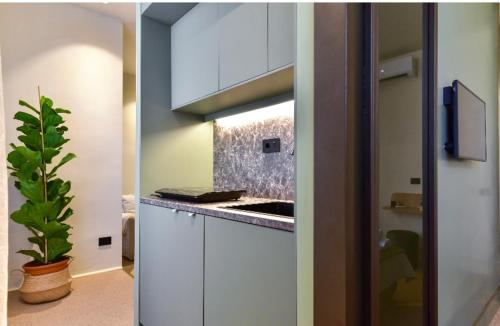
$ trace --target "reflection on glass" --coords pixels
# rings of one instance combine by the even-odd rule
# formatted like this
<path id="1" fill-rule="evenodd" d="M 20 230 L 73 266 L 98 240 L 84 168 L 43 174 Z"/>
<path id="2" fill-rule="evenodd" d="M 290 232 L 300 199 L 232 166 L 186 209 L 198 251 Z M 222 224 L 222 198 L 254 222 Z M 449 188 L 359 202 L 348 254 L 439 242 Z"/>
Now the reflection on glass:
<path id="1" fill-rule="evenodd" d="M 422 52 L 422 4 L 381 4 L 379 8 L 379 64 L 380 68 L 379 101 L 379 201 L 380 249 L 380 309 L 381 325 L 407 326 L 422 325 L 423 306 L 422 243 L 422 111 L 422 78 L 421 74 Z"/>

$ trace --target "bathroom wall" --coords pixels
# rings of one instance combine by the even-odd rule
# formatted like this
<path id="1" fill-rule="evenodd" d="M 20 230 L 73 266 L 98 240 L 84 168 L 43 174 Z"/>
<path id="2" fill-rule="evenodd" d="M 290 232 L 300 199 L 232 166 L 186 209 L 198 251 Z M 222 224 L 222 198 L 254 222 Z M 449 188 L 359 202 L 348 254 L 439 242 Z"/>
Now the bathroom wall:
<path id="1" fill-rule="evenodd" d="M 472 325 L 499 285 L 499 249 L 498 206 L 499 200 L 498 183 L 498 69 L 497 43 L 498 39 L 498 4 L 439 3 L 438 8 L 438 108 L 438 160 L 437 164 L 438 206 L 438 282 L 439 326 Z M 442 88 L 450 85 L 454 79 L 459 79 L 486 102 L 487 162 L 451 159 L 443 149 L 446 139 L 446 116 L 442 98 Z"/>
<path id="2" fill-rule="evenodd" d="M 397 213 L 383 208 L 390 205 L 392 193 L 398 192 L 417 193 L 422 193 L 422 184 L 410 184 L 410 178 L 422 178 L 422 102 L 421 51 L 406 53 L 416 60 L 417 70 L 415 76 L 405 76 L 381 81 L 379 86 L 379 188 L 380 226 L 385 232 L 389 230 L 409 230 L 422 235 L 422 215 Z M 382 10 L 390 6 L 386 5 Z"/>
<path id="3" fill-rule="evenodd" d="M 115 19 L 69 4 L 0 4 L 0 43 L 2 47 L 2 60 L 6 122 L 6 141 L 18 143 L 17 123 L 12 120 L 14 113 L 19 110 L 18 99 L 24 99 L 32 103 L 37 103 L 37 85 L 41 88 L 43 94 L 53 98 L 55 105 L 71 109 L 73 113 L 67 117 L 68 135 L 71 141 L 64 146 L 64 150 L 76 153 L 77 158 L 60 169 L 59 175 L 64 179 L 73 181 L 71 193 L 76 196 L 71 205 L 76 214 L 67 221 L 72 225 L 70 240 L 74 245 L 70 255 L 75 258 L 69 270 L 75 275 L 121 267 L 121 214 L 122 126 L 123 99 L 122 94 L 123 69 L 122 56 L 122 23 Z M 26 240 L 31 234 L 22 226 L 10 221 L 9 226 L 9 271 L 20 268 L 29 259 L 15 252 L 21 249 L 29 249 L 32 245 Z M 13 185 L 13 179 L 9 177 L 9 213 L 19 208 L 24 199 Z M 112 235 L 112 247 L 98 248 L 98 236 Z M 9 277 L 9 288 L 18 287 L 23 274 L 10 272 Z"/>
<path id="4" fill-rule="evenodd" d="M 257 110 L 218 120 L 214 123 L 214 186 L 226 189 L 246 189 L 248 196 L 265 198 L 294 200 L 294 120 L 293 116 L 294 104 L 290 101 L 278 105 Z M 280 138 L 282 151 L 274 153 L 263 153 L 263 139 Z"/>

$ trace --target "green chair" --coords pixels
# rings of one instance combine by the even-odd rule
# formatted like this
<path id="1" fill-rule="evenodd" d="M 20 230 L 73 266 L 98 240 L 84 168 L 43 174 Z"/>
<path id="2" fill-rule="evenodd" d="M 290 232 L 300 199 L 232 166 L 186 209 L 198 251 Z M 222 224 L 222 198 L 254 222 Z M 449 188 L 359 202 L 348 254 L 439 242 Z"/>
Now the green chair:
<path id="1" fill-rule="evenodd" d="M 391 230 L 387 232 L 387 237 L 390 241 L 391 244 L 396 246 L 402 249 L 405 253 L 413 268 L 417 269 L 419 262 L 419 235 L 413 231 L 403 230 Z"/>

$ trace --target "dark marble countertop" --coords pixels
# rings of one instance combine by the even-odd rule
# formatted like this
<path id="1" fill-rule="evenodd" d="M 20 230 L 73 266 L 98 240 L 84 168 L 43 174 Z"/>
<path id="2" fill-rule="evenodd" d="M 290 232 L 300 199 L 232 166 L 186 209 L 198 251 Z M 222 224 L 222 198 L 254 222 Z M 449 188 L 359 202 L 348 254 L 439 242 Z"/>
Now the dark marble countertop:
<path id="1" fill-rule="evenodd" d="M 281 201 L 282 202 L 291 202 L 280 200 L 259 198 L 243 197 L 235 201 L 208 203 L 195 203 L 161 198 L 153 196 L 143 196 L 140 200 L 141 203 L 189 212 L 241 222 L 266 227 L 292 232 L 294 231 L 294 218 L 281 217 L 277 215 L 249 212 L 230 209 L 225 207 L 231 206 L 252 204 Z"/>

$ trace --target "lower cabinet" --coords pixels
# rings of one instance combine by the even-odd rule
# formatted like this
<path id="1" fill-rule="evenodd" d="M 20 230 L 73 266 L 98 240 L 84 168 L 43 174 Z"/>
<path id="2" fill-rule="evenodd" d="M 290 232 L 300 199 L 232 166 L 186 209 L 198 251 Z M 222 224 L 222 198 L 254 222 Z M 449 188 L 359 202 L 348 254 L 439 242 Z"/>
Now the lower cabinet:
<path id="1" fill-rule="evenodd" d="M 145 204 L 140 205 L 140 263 L 139 286 L 139 320 L 143 326 L 203 326 L 203 290 L 204 216 Z"/>
<path id="2" fill-rule="evenodd" d="M 189 213 L 145 204 L 140 205 L 139 320 L 142 326 L 296 326 L 296 274 L 294 233 L 196 214 Z"/>
<path id="3" fill-rule="evenodd" d="M 204 326 L 289 326 L 296 325 L 296 274 L 294 233 L 278 230 L 206 216 L 205 221 L 205 290 L 204 313 Z"/>

